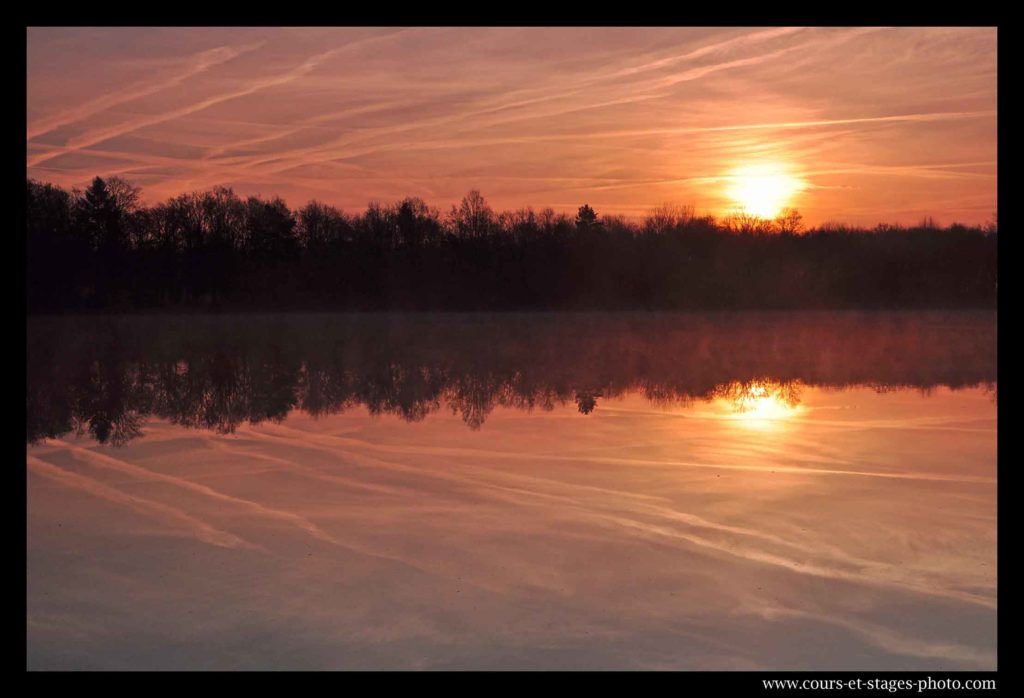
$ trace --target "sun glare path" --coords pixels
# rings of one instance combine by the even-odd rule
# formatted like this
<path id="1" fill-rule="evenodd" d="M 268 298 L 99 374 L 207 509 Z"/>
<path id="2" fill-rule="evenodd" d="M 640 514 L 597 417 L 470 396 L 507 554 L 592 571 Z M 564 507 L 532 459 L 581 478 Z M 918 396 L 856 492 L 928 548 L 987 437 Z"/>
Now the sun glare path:
<path id="1" fill-rule="evenodd" d="M 791 383 L 777 383 L 770 381 L 759 381 L 748 384 L 735 384 L 726 388 L 721 397 L 727 405 L 730 413 L 726 417 L 742 426 L 758 429 L 766 429 L 776 427 L 800 413 L 803 409 L 799 402 L 799 386 Z"/>

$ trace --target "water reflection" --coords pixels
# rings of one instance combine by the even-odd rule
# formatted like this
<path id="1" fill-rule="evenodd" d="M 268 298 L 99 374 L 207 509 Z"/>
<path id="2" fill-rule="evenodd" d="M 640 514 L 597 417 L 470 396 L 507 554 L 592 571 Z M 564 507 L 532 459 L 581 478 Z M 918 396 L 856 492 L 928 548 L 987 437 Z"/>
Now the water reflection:
<path id="1" fill-rule="evenodd" d="M 986 313 L 869 315 L 343 316 L 33 320 L 29 326 L 27 489 L 27 653 L 32 669 L 993 669 L 996 662 L 996 488 L 995 321 Z"/>
<path id="2" fill-rule="evenodd" d="M 716 397 L 727 405 L 733 412 L 732 417 L 740 424 L 749 428 L 762 429 L 779 428 L 788 419 L 797 415 L 801 411 L 800 397 L 801 387 L 798 381 L 783 382 L 768 380 L 759 380 L 747 382 L 733 382 L 723 386 L 716 391 Z"/>
<path id="3" fill-rule="evenodd" d="M 395 414 L 414 422 L 443 408 L 458 414 L 470 428 L 480 428 L 496 406 L 546 410 L 572 402 L 584 416 L 600 408 L 601 401 L 636 390 L 656 404 L 686 404 L 695 400 L 731 402 L 741 423 L 766 427 L 799 410 L 800 385 L 839 387 L 868 384 L 878 390 L 986 385 L 994 391 L 995 321 L 991 313 L 946 313 L 677 315 L 673 314 L 289 316 L 46 319 L 29 321 L 27 441 L 31 443 L 72 433 L 87 434 L 100 443 L 124 444 L 139 436 L 146 416 L 158 416 L 184 426 L 231 433 L 241 424 L 283 420 L 294 409 L 319 417 L 363 405 L 373 414 Z"/>

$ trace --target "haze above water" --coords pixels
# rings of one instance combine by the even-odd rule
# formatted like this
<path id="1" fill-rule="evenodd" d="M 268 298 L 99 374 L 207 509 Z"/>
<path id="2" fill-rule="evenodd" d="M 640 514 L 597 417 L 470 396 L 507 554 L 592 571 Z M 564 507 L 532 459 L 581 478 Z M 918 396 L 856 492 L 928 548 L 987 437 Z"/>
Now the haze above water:
<path id="1" fill-rule="evenodd" d="M 912 313 L 373 315 L 33 318 L 28 323 L 28 668 L 196 669 L 489 668 L 542 669 L 995 669 L 996 662 L 996 325 L 994 313 Z"/>

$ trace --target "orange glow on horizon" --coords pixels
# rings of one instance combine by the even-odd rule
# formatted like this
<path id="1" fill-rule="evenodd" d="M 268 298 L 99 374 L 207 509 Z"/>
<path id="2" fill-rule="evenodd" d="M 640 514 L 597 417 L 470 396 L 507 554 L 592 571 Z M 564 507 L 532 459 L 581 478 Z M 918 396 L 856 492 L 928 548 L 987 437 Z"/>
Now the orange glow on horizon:
<path id="1" fill-rule="evenodd" d="M 572 214 L 587 203 L 599 214 L 639 220 L 664 201 L 689 206 L 699 215 L 723 215 L 736 210 L 771 219 L 784 207 L 798 208 L 807 226 L 833 221 L 854 225 L 914 224 L 925 218 L 976 225 L 991 221 L 996 211 L 996 31 L 995 27 L 519 28 L 506 27 L 320 28 L 283 27 L 95 28 L 29 28 L 27 35 L 27 176 L 67 188 L 85 188 L 94 176 L 118 176 L 142 188 L 143 202 L 153 204 L 184 193 L 226 186 L 240 195 L 279 196 L 295 209 L 314 199 L 355 214 L 371 201 L 394 202 L 412 196 L 444 210 L 475 188 L 496 211 L 529 208 Z"/>

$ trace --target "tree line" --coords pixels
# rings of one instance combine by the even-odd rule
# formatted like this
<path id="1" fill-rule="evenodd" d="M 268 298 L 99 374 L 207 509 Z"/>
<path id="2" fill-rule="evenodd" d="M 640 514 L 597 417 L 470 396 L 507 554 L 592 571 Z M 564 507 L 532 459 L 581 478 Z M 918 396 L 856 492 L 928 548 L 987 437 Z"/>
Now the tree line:
<path id="1" fill-rule="evenodd" d="M 279 197 L 240 196 L 227 188 L 183 194 L 152 206 L 141 205 L 140 190 L 118 177 L 96 178 L 83 192 L 27 180 L 28 312 L 33 313 L 147 309 L 498 310 L 529 309 L 711 309 L 993 307 L 996 299 L 997 233 L 995 227 L 937 226 L 931 220 L 912 227 L 882 225 L 868 229 L 829 224 L 805 230 L 800 214 L 789 209 L 773 221 L 737 213 L 723 218 L 695 215 L 692 207 L 662 206 L 638 221 L 601 214 L 585 203 L 574 217 L 548 209 L 495 212 L 477 190 L 443 213 L 415 197 L 390 204 L 373 203 L 355 216 L 315 200 L 294 211 Z"/>

